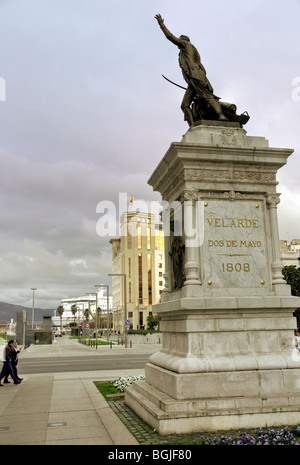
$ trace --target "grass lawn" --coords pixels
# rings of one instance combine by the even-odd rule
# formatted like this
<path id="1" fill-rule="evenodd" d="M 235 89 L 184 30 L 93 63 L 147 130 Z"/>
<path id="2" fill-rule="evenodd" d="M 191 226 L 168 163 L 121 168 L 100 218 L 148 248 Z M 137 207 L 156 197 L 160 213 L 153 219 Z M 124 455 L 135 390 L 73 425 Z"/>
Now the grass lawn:
<path id="1" fill-rule="evenodd" d="M 107 402 L 124 400 L 124 396 L 123 395 L 111 397 L 107 397 L 113 394 L 117 394 L 119 393 L 115 386 L 110 382 L 96 382 L 94 383 Z"/>
<path id="2" fill-rule="evenodd" d="M 90 341 L 90 343 L 95 345 L 96 341 L 96 339 L 94 338 L 90 338 L 87 336 L 85 337 L 81 336 L 70 336 L 69 339 L 73 339 L 77 340 L 83 344 L 88 345 Z M 111 341 L 109 342 L 105 341 L 101 339 L 97 338 L 97 345 L 110 345 L 111 342 L 114 346 L 114 342 Z"/>

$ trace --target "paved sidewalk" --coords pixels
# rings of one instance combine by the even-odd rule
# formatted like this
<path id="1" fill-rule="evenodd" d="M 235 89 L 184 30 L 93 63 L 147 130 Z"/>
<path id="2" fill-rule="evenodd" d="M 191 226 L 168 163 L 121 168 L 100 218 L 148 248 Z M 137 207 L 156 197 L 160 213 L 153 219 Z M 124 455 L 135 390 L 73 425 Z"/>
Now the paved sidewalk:
<path id="1" fill-rule="evenodd" d="M 138 443 L 112 410 L 94 385 L 94 381 L 110 380 L 122 376 L 144 375 L 144 369 L 129 369 L 125 370 L 94 371 L 62 373 L 36 374 L 24 375 L 22 383 L 18 385 L 11 383 L 0 387 L 0 445 L 137 445 Z M 64 356 L 95 355 L 95 350 L 63 337 L 58 341 L 50 345 L 33 345 L 21 352 L 20 359 L 41 356 Z M 135 352 L 146 352 L 153 353 L 159 346 L 138 345 L 134 347 Z M 100 347 L 97 351 L 103 353 L 112 349 Z M 117 351 L 130 350 L 120 346 Z"/>

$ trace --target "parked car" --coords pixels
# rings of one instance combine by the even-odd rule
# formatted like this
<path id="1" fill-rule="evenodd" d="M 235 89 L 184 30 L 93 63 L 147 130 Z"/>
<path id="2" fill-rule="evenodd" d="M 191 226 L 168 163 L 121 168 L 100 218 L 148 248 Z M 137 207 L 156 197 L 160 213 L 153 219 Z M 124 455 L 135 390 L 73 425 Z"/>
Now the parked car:
<path id="1" fill-rule="evenodd" d="M 58 330 L 55 334 L 55 337 L 62 337 L 62 333 L 59 331 Z"/>

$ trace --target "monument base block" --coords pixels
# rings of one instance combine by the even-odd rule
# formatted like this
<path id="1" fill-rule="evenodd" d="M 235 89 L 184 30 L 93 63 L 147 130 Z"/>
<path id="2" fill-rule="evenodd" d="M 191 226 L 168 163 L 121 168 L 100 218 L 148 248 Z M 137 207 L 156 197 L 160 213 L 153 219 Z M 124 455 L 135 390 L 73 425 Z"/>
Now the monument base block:
<path id="1" fill-rule="evenodd" d="M 276 395 L 230 396 L 217 398 L 213 397 L 205 397 L 198 399 L 177 400 L 146 382 L 141 381 L 133 383 L 132 387 L 126 389 L 126 404 L 144 420 L 161 434 L 176 434 L 201 432 L 235 430 L 252 428 L 282 426 L 299 424 L 300 418 L 300 397 L 298 393 L 287 395 Z M 231 385 L 246 378 L 248 382 L 252 379 L 253 384 L 257 381 L 258 373 L 250 372 L 237 372 L 233 375 L 220 373 L 221 378 L 224 374 L 224 379 Z M 193 376 L 186 376 L 186 382 L 194 382 Z M 283 378 L 290 375 L 283 371 L 278 375 Z M 271 378 L 274 373 L 266 371 L 265 376 Z M 201 377 L 205 378 L 204 374 L 197 377 L 197 382 L 201 383 Z M 153 370 L 153 366 L 148 365 L 146 370 Z"/>
<path id="2" fill-rule="evenodd" d="M 277 209 L 279 198 L 276 175 L 293 151 L 289 149 L 271 148 L 266 138 L 249 136 L 243 128 L 205 121 L 189 129 L 180 142 L 172 144 L 148 181 L 167 204 L 162 217 L 167 232 L 165 236 L 165 287 L 161 295 L 161 302 L 152 308 L 159 316 L 162 335 L 162 350 L 151 356 L 147 365 L 145 382 L 135 382 L 125 393 L 125 402 L 143 419 L 162 434 L 210 431 L 292 425 L 300 422 L 300 356 L 293 344 L 294 330 L 297 324 L 293 312 L 300 307 L 300 298 L 291 296 L 291 289 L 283 278 L 279 244 Z"/>
<path id="3" fill-rule="evenodd" d="M 176 301 L 176 310 L 170 310 L 171 302 L 166 302 L 158 305 L 162 319 L 161 324 L 164 337 L 162 351 L 153 354 L 145 368 L 146 381 L 135 382 L 125 393 L 125 403 L 143 419 L 161 434 L 232 430 L 236 429 L 292 425 L 300 423 L 300 372 L 299 365 L 300 357 L 293 347 L 292 331 L 295 325 L 291 306 L 298 302 L 297 298 L 291 296 L 280 298 L 275 297 L 262 299 L 266 307 L 249 308 L 249 299 L 236 299 L 240 304 L 240 308 L 217 308 L 218 299 L 203 299 L 206 303 L 202 302 L 204 308 L 182 309 L 184 305 L 182 301 Z M 203 300 L 195 298 L 195 303 Z"/>

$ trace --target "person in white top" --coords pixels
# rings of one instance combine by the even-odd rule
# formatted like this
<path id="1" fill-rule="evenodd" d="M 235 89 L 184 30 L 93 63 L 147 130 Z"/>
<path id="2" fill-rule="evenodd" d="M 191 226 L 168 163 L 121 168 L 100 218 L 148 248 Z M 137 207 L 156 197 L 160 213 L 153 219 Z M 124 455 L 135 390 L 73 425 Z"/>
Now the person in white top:
<path id="1" fill-rule="evenodd" d="M 4 386 L 1 383 L 2 378 L 6 377 L 7 375 L 11 376 L 14 382 L 14 384 L 18 384 L 22 381 L 16 377 L 11 365 L 12 351 L 12 345 L 14 342 L 14 340 L 10 340 L 5 348 L 5 352 L 3 355 L 3 367 L 0 374 L 0 386 Z"/>
<path id="2" fill-rule="evenodd" d="M 300 351 L 300 330 L 299 327 L 296 331 L 295 329 L 294 343 L 297 350 Z"/>

